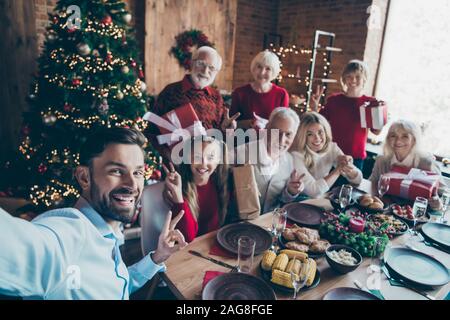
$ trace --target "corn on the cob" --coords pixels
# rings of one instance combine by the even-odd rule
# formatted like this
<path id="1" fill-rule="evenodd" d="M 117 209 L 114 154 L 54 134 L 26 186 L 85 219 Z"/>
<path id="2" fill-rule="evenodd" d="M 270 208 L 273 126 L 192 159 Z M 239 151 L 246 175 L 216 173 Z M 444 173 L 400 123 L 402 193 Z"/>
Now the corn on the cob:
<path id="1" fill-rule="evenodd" d="M 290 273 L 290 272 L 294 272 L 297 275 L 299 275 L 301 267 L 301 261 L 296 259 L 290 259 L 286 268 L 285 272 Z"/>
<path id="2" fill-rule="evenodd" d="M 277 269 L 283 271 L 285 270 L 289 260 L 288 256 L 285 254 L 279 254 L 276 258 L 273 264 L 272 269 Z"/>
<path id="3" fill-rule="evenodd" d="M 302 264 L 300 276 L 302 279 L 305 275 L 306 269 L 309 264 L 309 267 L 307 275 L 306 274 L 307 280 L 305 284 L 305 285 L 310 287 L 314 280 L 317 268 L 317 264 L 316 264 L 315 260 L 311 259 L 306 259 L 308 260 L 303 263 Z"/>
<path id="4" fill-rule="evenodd" d="M 307 253 L 294 250 L 290 249 L 284 249 L 279 252 L 288 255 L 289 259 L 291 259 L 295 258 L 301 260 L 302 262 L 306 260 L 308 258 L 308 254 Z"/>
<path id="5" fill-rule="evenodd" d="M 261 266 L 264 269 L 262 270 L 270 271 L 276 258 L 276 253 L 270 250 L 267 250 L 264 254 L 262 259 Z"/>
<path id="6" fill-rule="evenodd" d="M 271 282 L 275 283 L 276 284 L 290 288 L 293 288 L 293 286 L 290 273 L 285 272 L 275 269 L 272 270 L 272 275 Z"/>

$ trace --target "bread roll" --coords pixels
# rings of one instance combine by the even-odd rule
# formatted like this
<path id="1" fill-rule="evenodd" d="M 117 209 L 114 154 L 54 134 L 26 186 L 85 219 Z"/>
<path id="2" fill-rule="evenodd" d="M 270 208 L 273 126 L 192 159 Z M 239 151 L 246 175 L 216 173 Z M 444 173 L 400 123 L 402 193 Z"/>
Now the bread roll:
<path id="1" fill-rule="evenodd" d="M 360 204 L 361 205 L 367 207 L 369 207 L 374 202 L 372 198 L 370 197 L 371 198 L 367 198 L 361 199 Z"/>
<path id="2" fill-rule="evenodd" d="M 376 201 L 372 203 L 369 207 L 371 209 L 383 209 L 383 204 L 380 203 Z"/>

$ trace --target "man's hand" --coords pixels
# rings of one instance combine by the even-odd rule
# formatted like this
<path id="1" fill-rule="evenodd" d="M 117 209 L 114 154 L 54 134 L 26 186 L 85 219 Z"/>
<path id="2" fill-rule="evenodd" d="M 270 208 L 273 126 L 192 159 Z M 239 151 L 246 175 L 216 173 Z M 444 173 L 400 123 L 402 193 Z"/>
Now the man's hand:
<path id="1" fill-rule="evenodd" d="M 165 261 L 174 253 L 184 248 L 187 244 L 183 235 L 178 229 L 175 229 L 175 227 L 180 220 L 184 214 L 184 210 L 181 210 L 176 217 L 172 221 L 172 213 L 170 210 L 168 213 L 160 235 L 158 241 L 158 246 L 152 257 L 153 263 L 160 264 Z"/>
<path id="2" fill-rule="evenodd" d="M 288 192 L 292 195 L 296 195 L 303 191 L 304 187 L 302 180 L 305 175 L 305 174 L 300 175 L 297 171 L 295 168 L 291 173 L 287 188 Z"/>
<path id="3" fill-rule="evenodd" d="M 236 119 L 241 115 L 239 112 L 234 115 L 230 118 L 229 114 L 229 110 L 227 107 L 225 110 L 225 115 L 221 125 L 221 130 L 224 131 L 227 129 L 234 129 L 234 131 L 237 127 L 237 124 Z"/>

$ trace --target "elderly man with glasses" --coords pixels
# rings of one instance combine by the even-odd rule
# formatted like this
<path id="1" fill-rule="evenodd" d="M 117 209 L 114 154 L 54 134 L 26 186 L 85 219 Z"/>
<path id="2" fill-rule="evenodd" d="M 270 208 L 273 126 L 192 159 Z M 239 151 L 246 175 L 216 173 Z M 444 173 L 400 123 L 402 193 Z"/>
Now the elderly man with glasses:
<path id="1" fill-rule="evenodd" d="M 240 114 L 238 113 L 230 117 L 229 110 L 224 104 L 223 100 L 219 92 L 213 88 L 211 86 L 222 66 L 222 59 L 216 50 L 207 46 L 199 47 L 193 54 L 191 71 L 181 81 L 167 85 L 158 96 L 157 100 L 154 107 L 151 111 L 159 115 L 163 115 L 170 111 L 188 103 L 192 105 L 199 119 L 202 123 L 205 129 L 219 129 L 223 131 L 227 129 L 234 129 L 238 126 L 235 120 Z M 159 145 L 155 137 L 160 133 L 155 125 L 150 125 L 146 132 L 146 135 L 154 146 L 166 160 L 170 160 L 170 150 L 164 145 Z"/>

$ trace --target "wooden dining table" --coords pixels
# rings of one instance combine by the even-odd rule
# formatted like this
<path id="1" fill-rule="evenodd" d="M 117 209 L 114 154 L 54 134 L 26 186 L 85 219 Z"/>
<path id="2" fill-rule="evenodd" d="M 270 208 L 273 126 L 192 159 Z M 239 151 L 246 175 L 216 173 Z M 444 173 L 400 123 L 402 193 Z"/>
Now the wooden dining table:
<path id="1" fill-rule="evenodd" d="M 202 258 L 190 254 L 188 250 L 194 250 L 203 254 L 232 265 L 237 265 L 237 258 L 214 256 L 209 254 L 210 249 L 216 245 L 217 230 L 197 238 L 182 250 L 176 253 L 166 262 L 167 270 L 162 276 L 170 289 L 178 299 L 196 300 L 201 299 L 203 279 L 206 271 L 230 272 L 230 269 L 221 266 Z M 386 276 L 381 272 L 375 275 L 369 267 L 372 258 L 364 258 L 360 266 L 352 272 L 342 275 L 335 272 L 329 265 L 325 257 L 317 259 L 317 267 L 320 272 L 320 282 L 317 287 L 300 291 L 296 299 L 305 300 L 320 300 L 330 290 L 334 288 L 345 287 L 355 288 L 355 279 L 364 285 L 377 283 L 383 296 L 387 300 L 421 300 L 426 298 L 410 289 L 400 286 L 392 286 Z M 428 246 L 418 241 L 414 248 L 437 259 L 450 269 L 450 255 L 436 248 Z M 268 212 L 249 222 L 269 230 L 272 222 L 272 215 Z M 450 289 L 450 282 L 445 285 L 426 292 L 439 300 L 445 298 Z M 330 201 L 325 198 L 302 201 L 328 210 L 332 209 Z M 255 256 L 251 274 L 261 277 L 260 266 L 262 254 Z M 372 186 L 368 180 L 363 180 L 362 184 L 354 187 L 373 195 Z M 408 236 L 407 234 L 394 238 L 391 242 L 391 246 L 404 246 Z M 277 300 L 291 299 L 292 295 L 275 290 Z"/>

